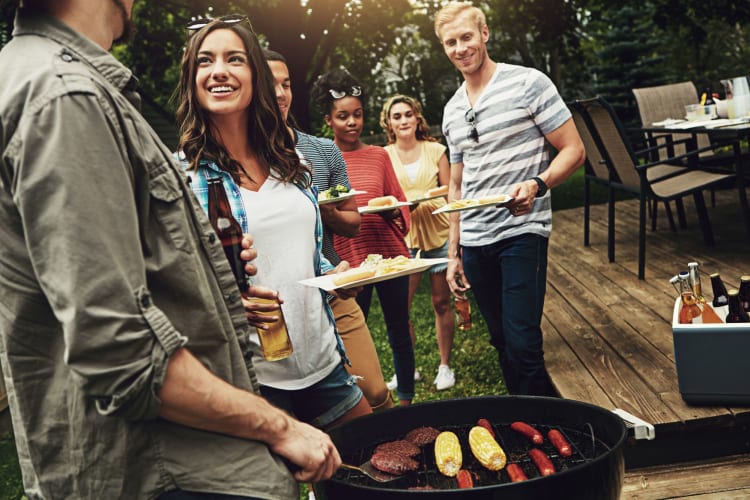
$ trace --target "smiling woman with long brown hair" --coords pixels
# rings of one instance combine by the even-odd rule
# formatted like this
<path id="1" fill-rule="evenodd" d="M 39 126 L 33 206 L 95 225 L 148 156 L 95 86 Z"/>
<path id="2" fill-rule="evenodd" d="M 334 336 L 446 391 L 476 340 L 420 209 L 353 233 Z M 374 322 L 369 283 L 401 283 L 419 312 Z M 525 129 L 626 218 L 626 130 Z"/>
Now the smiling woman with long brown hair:
<path id="1" fill-rule="evenodd" d="M 259 328 L 258 321 L 273 322 L 274 310 L 282 309 L 293 347 L 292 356 L 276 361 L 265 360 L 257 334 L 250 335 L 249 344 L 261 391 L 268 400 L 306 422 L 325 428 L 371 411 L 358 386 L 344 368 L 345 355 L 324 291 L 302 285 L 298 281 L 334 271 L 333 267 L 321 253 L 322 225 L 316 196 L 311 188 L 311 173 L 295 152 L 293 139 L 286 127 L 277 103 L 272 75 L 247 18 L 241 15 L 216 19 L 199 28 L 189 39 L 181 67 L 178 116 L 181 132 L 180 157 L 191 178 L 191 185 L 205 211 L 207 207 L 207 184 L 209 178 L 220 178 L 227 193 L 233 213 L 246 233 L 252 233 L 258 254 L 254 285 L 278 291 L 279 305 L 259 306 L 249 297 L 242 298 L 249 320 Z M 337 269 L 346 269 L 349 265 L 344 261 Z"/>

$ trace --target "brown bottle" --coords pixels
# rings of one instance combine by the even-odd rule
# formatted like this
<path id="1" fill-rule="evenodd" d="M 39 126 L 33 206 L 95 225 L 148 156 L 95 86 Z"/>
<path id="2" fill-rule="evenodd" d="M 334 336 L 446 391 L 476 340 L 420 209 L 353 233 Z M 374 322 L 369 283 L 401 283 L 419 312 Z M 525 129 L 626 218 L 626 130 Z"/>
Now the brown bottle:
<path id="1" fill-rule="evenodd" d="M 466 331 L 472 328 L 471 310 L 469 298 L 463 300 L 456 297 L 454 297 L 454 304 L 456 316 L 456 323 L 459 330 Z"/>
<path id="2" fill-rule="evenodd" d="M 728 290 L 728 300 L 729 312 L 726 318 L 726 323 L 743 323 L 750 322 L 750 317 L 746 311 L 741 307 L 738 290 L 734 289 Z"/>
<path id="3" fill-rule="evenodd" d="M 704 323 L 724 323 L 721 319 L 707 302 L 702 292 L 702 288 L 700 278 L 699 264 L 696 262 L 692 262 L 688 264 L 689 272 L 689 282 L 701 311 L 702 321 Z"/>
<path id="4" fill-rule="evenodd" d="M 210 178 L 208 182 L 208 215 L 211 223 L 222 244 L 227 258 L 241 292 L 246 292 L 250 286 L 244 269 L 245 264 L 240 255 L 242 248 L 241 243 L 243 236 L 243 232 L 239 223 L 234 217 L 221 178 Z"/>
<path id="5" fill-rule="evenodd" d="M 740 305 L 746 312 L 750 312 L 750 275 L 744 275 L 740 277 L 739 296 Z"/>
<path id="6" fill-rule="evenodd" d="M 728 301 L 727 290 L 721 278 L 719 273 L 714 273 L 710 275 L 713 294 L 713 301 L 712 303 L 714 307 L 719 307 L 727 305 Z"/>
<path id="7" fill-rule="evenodd" d="M 700 308 L 692 288 L 689 283 L 689 279 L 688 272 L 681 272 L 679 275 L 679 280 L 681 292 L 681 309 L 678 318 L 681 324 L 701 323 L 702 321 Z"/>

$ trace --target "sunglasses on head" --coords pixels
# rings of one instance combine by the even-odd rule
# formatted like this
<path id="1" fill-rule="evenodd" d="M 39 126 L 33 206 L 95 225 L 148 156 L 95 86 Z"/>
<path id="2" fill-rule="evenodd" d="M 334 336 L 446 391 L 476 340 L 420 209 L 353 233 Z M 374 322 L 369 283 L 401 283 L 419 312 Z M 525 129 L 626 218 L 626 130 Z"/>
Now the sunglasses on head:
<path id="1" fill-rule="evenodd" d="M 244 15 L 236 14 L 231 14 L 215 18 L 200 18 L 191 20 L 186 26 L 186 29 L 192 33 L 199 30 L 212 22 L 217 21 L 229 25 L 246 22 L 251 31 L 253 31 L 252 26 L 248 17 Z"/>
<path id="2" fill-rule="evenodd" d="M 467 137 L 478 143 L 479 137 L 478 131 L 476 125 L 476 115 L 473 108 L 469 108 L 465 114 L 465 121 L 472 127 Z"/>
<path id="3" fill-rule="evenodd" d="M 348 90 L 341 90 L 329 89 L 330 94 L 335 100 L 341 99 L 348 95 L 350 96 L 357 97 L 362 94 L 362 90 L 360 86 L 353 86 Z"/>

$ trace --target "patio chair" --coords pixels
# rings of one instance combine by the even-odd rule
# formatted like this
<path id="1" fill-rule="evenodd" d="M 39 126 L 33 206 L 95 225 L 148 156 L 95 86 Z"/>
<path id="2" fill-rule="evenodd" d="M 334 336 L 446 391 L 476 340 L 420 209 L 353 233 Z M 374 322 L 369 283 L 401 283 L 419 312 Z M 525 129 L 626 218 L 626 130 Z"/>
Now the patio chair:
<path id="1" fill-rule="evenodd" d="M 698 95 L 695 85 L 690 80 L 678 83 L 632 89 L 637 105 L 643 127 L 652 127 L 653 123 L 669 119 L 680 119 L 685 117 L 685 105 L 698 103 Z M 696 134 L 697 147 L 702 150 L 699 156 L 699 160 L 704 166 L 720 173 L 724 171 L 731 171 L 734 160 L 733 155 L 717 153 L 712 147 L 712 143 L 706 134 Z M 652 132 L 645 135 L 645 139 L 651 144 L 664 143 L 665 140 L 681 141 L 690 138 L 692 134 L 661 134 Z M 686 153 L 684 146 L 678 144 L 673 152 L 667 148 L 661 149 L 658 158 L 663 160 L 667 157 Z M 711 205 L 715 207 L 715 189 L 711 189 Z"/>
<path id="2" fill-rule="evenodd" d="M 632 89 L 643 127 L 652 127 L 654 123 L 669 119 L 681 119 L 685 117 L 685 105 L 698 103 L 698 97 L 695 85 L 690 81 L 679 82 L 679 83 Z M 684 146 L 677 146 L 672 154 L 666 148 L 659 151 L 659 159 L 664 159 L 670 156 L 685 153 Z M 711 143 L 706 136 L 699 134 L 697 140 L 699 148 L 707 148 Z M 690 134 L 676 134 L 671 138 L 676 141 L 689 138 Z M 657 140 L 673 134 L 652 134 L 653 138 Z M 708 156 L 712 154 L 708 148 L 701 156 Z"/>
<path id="3" fill-rule="evenodd" d="M 632 193 L 639 197 L 638 262 L 638 279 L 645 279 L 645 250 L 647 201 L 651 199 L 664 202 L 678 199 L 689 194 L 693 196 L 700 225 L 706 245 L 713 245 L 714 241 L 702 191 L 726 180 L 732 175 L 715 173 L 694 168 L 700 149 L 671 157 L 661 161 L 643 163 L 639 156 L 646 155 L 647 160 L 654 147 L 640 152 L 634 150 L 624 127 L 611 106 L 601 97 L 591 99 L 576 101 L 572 105 L 582 116 L 595 143 L 596 150 L 611 172 L 617 175 L 617 182 L 611 179 L 612 187 Z M 691 167 L 676 167 L 673 163 L 679 163 L 687 160 Z"/>
<path id="4" fill-rule="evenodd" d="M 586 150 L 586 156 L 584 178 L 584 246 L 590 246 L 590 187 L 592 182 L 603 185 L 607 190 L 607 212 L 608 226 L 607 238 L 608 258 L 609 262 L 615 262 L 615 189 L 622 189 L 622 183 L 616 172 L 610 171 L 609 164 L 602 156 L 592 133 L 576 103 L 570 103 L 569 105 L 575 124 Z M 658 165 L 647 172 L 648 178 L 652 181 L 657 178 L 665 177 L 687 169 L 684 167 L 665 165 Z M 649 211 L 651 216 L 652 230 L 656 230 L 657 216 L 657 199 L 654 203 L 649 205 Z M 665 210 L 671 229 L 676 230 L 674 220 L 669 202 L 664 201 Z M 684 210 L 681 218 L 684 222 Z M 678 206 L 682 211 L 682 204 Z"/>

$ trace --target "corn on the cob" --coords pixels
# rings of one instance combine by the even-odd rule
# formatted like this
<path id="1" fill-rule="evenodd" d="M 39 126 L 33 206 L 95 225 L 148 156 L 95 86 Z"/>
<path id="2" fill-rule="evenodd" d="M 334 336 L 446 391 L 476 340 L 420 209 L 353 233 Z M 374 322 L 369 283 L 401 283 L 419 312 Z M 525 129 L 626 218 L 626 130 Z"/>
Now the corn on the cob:
<path id="1" fill-rule="evenodd" d="M 462 453 L 460 444 L 456 434 L 449 431 L 442 431 L 435 440 L 435 458 L 438 469 L 443 475 L 450 477 L 455 477 L 462 465 Z"/>
<path id="2" fill-rule="evenodd" d="M 505 453 L 486 428 L 479 426 L 474 426 L 469 433 L 469 440 L 470 448 L 473 454 L 480 463 L 489 470 L 496 471 L 502 469 L 506 463 L 506 457 Z"/>

